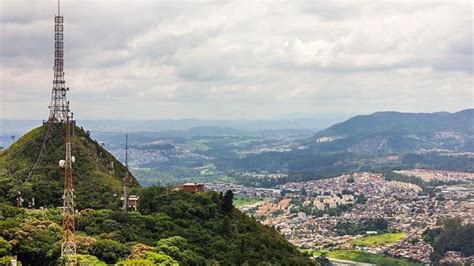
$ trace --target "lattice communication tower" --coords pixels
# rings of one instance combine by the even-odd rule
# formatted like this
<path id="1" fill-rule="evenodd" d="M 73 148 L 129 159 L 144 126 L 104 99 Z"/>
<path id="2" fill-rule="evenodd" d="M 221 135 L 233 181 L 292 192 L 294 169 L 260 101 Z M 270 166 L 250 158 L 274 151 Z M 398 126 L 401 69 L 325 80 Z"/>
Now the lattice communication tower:
<path id="1" fill-rule="evenodd" d="M 72 164 L 73 160 L 72 153 L 72 128 L 74 124 L 72 120 L 72 114 L 70 117 L 69 114 L 66 118 L 66 154 L 64 164 L 65 173 L 64 176 L 64 191 L 63 198 L 62 221 L 62 237 L 61 256 L 64 257 L 76 255 L 75 226 L 75 221 L 74 214 L 75 216 L 74 199 L 73 179 L 72 174 Z"/>
<path id="2" fill-rule="evenodd" d="M 69 112 L 69 102 L 66 97 L 67 92 L 70 89 L 65 86 L 64 71 L 64 62 L 63 58 L 64 54 L 64 18 L 60 14 L 60 5 L 58 0 L 58 15 L 55 16 L 54 20 L 55 24 L 54 47 L 54 73 L 52 93 L 51 98 L 51 102 L 49 107 L 50 111 L 48 122 L 53 123 L 65 123 L 67 119 Z"/>

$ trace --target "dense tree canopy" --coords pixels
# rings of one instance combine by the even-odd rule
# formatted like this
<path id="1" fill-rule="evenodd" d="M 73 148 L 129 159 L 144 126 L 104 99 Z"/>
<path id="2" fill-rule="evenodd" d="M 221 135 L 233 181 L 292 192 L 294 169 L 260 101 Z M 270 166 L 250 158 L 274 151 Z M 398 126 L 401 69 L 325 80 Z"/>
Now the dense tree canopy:
<path id="1" fill-rule="evenodd" d="M 10 253 L 12 248 L 11 244 L 2 237 L 0 237 L 0 257 L 6 256 L 11 254 Z"/>
<path id="2" fill-rule="evenodd" d="M 423 239 L 432 245 L 434 249 L 433 253 L 431 255 L 431 259 L 435 261 L 439 260 L 448 251 L 457 251 L 466 256 L 470 256 L 474 255 L 474 224 L 468 224 L 463 226 L 460 218 L 452 218 L 445 221 L 442 227 L 432 229 L 428 229 L 423 232 Z"/>
<path id="3" fill-rule="evenodd" d="M 336 225 L 337 235 L 353 235 L 364 234 L 368 231 L 386 232 L 388 228 L 388 221 L 382 218 L 375 218 L 371 219 L 368 219 L 364 221 L 356 223 L 357 222 L 341 222 Z"/>
<path id="4" fill-rule="evenodd" d="M 138 212 L 103 209 L 99 210 L 87 209 L 81 210 L 76 217 L 77 249 L 80 254 L 89 256 L 80 258 L 84 260 L 99 260 L 105 263 L 117 263 L 121 265 L 154 265 L 158 264 L 169 265 L 203 265 L 207 263 L 219 263 L 223 265 L 239 265 L 243 264 L 256 265 L 263 262 L 271 263 L 275 265 L 310 265 L 314 264 L 307 255 L 303 255 L 272 228 L 262 225 L 234 208 L 223 211 L 224 197 L 214 192 L 193 194 L 180 191 L 171 191 L 157 187 L 151 187 L 142 190 L 140 194 L 141 202 Z M 17 208 L 0 204 L 0 236 L 11 244 L 11 254 L 15 254 L 24 264 L 45 265 L 57 262 L 60 252 L 60 212 L 56 209 L 39 210 L 26 212 Z M 2 246 L 0 240 L 0 251 Z"/>

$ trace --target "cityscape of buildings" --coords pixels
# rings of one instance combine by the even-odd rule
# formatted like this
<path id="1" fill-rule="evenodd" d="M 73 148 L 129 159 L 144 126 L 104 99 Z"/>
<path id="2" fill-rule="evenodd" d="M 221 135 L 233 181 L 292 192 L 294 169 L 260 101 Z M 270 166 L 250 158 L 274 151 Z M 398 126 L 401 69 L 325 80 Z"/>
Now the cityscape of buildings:
<path id="1" fill-rule="evenodd" d="M 387 181 L 383 175 L 375 173 L 354 173 L 326 179 L 303 182 L 291 182 L 280 186 L 276 189 L 246 187 L 241 185 L 225 183 L 209 183 L 204 186 L 209 190 L 222 191 L 230 189 L 239 197 L 258 198 L 262 200 L 246 205 L 240 206 L 241 210 L 267 225 L 274 227 L 291 242 L 300 248 L 321 249 L 327 248 L 336 249 L 353 249 L 373 253 L 405 258 L 414 261 L 425 263 L 431 262 L 429 257 L 434 248 L 423 240 L 422 233 L 428 228 L 435 228 L 446 218 L 460 217 L 464 224 L 474 223 L 474 189 L 472 185 L 474 173 L 455 172 L 428 170 L 411 170 L 398 173 L 409 176 L 417 176 L 427 181 L 437 180 L 441 182 L 435 188 L 435 195 L 429 196 L 419 185 L 397 181 Z M 357 246 L 353 241 L 368 234 L 375 234 L 379 232 L 366 232 L 354 235 L 342 235 L 338 233 L 338 223 L 358 223 L 377 218 L 385 219 L 389 224 L 388 231 L 404 233 L 399 241 L 387 245 Z M 474 257 L 464 258 L 458 253 L 448 253 L 445 262 L 473 261 Z"/>

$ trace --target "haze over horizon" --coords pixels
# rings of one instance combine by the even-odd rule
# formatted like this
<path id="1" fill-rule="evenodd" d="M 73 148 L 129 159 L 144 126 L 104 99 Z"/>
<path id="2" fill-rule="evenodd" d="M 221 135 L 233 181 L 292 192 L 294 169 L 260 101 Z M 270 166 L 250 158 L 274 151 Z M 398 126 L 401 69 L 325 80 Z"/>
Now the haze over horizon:
<path id="1" fill-rule="evenodd" d="M 338 1 L 289 3 L 285 2 L 245 3 L 240 1 L 177 3 L 142 1 L 127 3 L 116 1 L 62 1 L 61 12 L 65 19 L 65 69 L 71 109 L 79 120 L 112 119 L 287 119 L 317 117 L 345 117 L 382 111 L 419 112 L 458 111 L 473 107 L 473 22 L 471 1 L 440 1 L 406 2 L 380 1 L 375 3 Z M 0 61 L 0 119 L 47 119 L 51 91 L 53 56 L 53 18 L 56 12 L 56 1 L 2 0 L 0 4 Z"/>

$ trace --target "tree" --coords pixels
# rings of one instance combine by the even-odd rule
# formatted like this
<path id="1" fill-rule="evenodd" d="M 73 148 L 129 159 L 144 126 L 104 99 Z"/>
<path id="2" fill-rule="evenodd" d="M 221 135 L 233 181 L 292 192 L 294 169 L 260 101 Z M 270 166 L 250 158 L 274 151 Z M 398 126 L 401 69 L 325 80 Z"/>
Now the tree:
<path id="1" fill-rule="evenodd" d="M 5 238 L 0 237 L 0 257 L 6 256 L 10 254 L 12 247 L 10 243 L 4 239 Z"/>
<path id="2" fill-rule="evenodd" d="M 75 261 L 75 266 L 87 266 L 91 265 L 98 266 L 106 266 L 106 264 L 98 259 L 97 257 L 90 255 L 86 255 L 79 254 L 69 257 L 61 257 L 58 261 L 57 265 L 71 265 L 70 263 L 71 261 Z"/>
<path id="3" fill-rule="evenodd" d="M 98 240 L 92 244 L 91 251 L 92 254 L 101 260 L 109 264 L 113 264 L 117 262 L 118 259 L 123 258 L 127 256 L 129 252 L 128 248 L 123 244 L 119 242 L 112 240 L 104 239 L 106 240 Z"/>
<path id="4" fill-rule="evenodd" d="M 434 250 L 430 257 L 431 261 L 438 261 L 448 251 L 454 251 L 461 252 L 463 255 L 468 257 L 474 255 L 474 238 L 471 236 L 474 235 L 474 224 L 468 224 L 463 226 L 460 218 L 453 218 L 445 220 L 443 228 L 428 229 L 423 232 L 423 239 L 431 244 Z"/>
<path id="5" fill-rule="evenodd" d="M 0 257 L 0 265 L 11 265 L 11 263 L 12 257 L 10 256 L 3 256 L 5 257 Z M 20 266 L 22 265 L 21 262 L 17 262 L 19 263 L 16 265 Z"/>
<path id="6" fill-rule="evenodd" d="M 432 245 L 433 244 L 435 239 L 442 233 L 442 229 L 440 228 L 436 228 L 432 229 L 428 228 L 423 232 L 422 236 L 424 241 Z"/>
<path id="7" fill-rule="evenodd" d="M 127 259 L 117 263 L 117 265 L 124 266 L 151 266 L 156 265 L 154 262 L 154 261 L 146 259 Z"/>
<path id="8" fill-rule="evenodd" d="M 448 219 L 447 218 L 444 224 L 444 228 L 447 233 L 452 234 L 456 233 L 458 231 L 462 228 L 462 220 L 458 217 L 454 218 Z"/>
<path id="9" fill-rule="evenodd" d="M 317 262 L 322 266 L 327 266 L 332 265 L 328 258 L 327 257 L 327 252 L 321 252 L 321 253 L 316 259 Z"/>
<path id="10" fill-rule="evenodd" d="M 342 191 L 342 195 L 351 195 L 352 194 L 349 190 L 345 189 L 343 190 Z"/>
<path id="11" fill-rule="evenodd" d="M 60 250 L 59 244 L 61 227 L 56 223 L 49 221 L 44 221 L 32 220 L 21 224 L 19 227 L 12 228 L 8 230 L 9 240 L 10 238 L 13 248 L 13 252 L 18 255 L 18 259 L 28 265 L 37 265 L 41 262 L 39 265 L 46 265 L 50 262 L 53 261 L 58 254 Z"/>
<path id="12" fill-rule="evenodd" d="M 155 253 L 154 257 L 158 257 L 162 260 L 168 256 L 177 261 L 181 264 L 188 265 L 200 265 L 204 263 L 205 259 L 190 249 L 191 246 L 186 239 L 180 236 L 174 236 L 166 239 L 162 239 L 157 243 L 156 250 L 159 253 Z M 155 259 L 154 258 L 154 262 L 164 263 Z M 147 258 L 149 258 L 150 253 L 147 253 Z"/>
<path id="13" fill-rule="evenodd" d="M 92 244 L 96 242 L 96 239 L 92 237 L 80 235 L 76 235 L 76 249 L 78 254 L 84 254 L 88 253 L 92 246 Z"/>
<path id="14" fill-rule="evenodd" d="M 129 258 L 134 259 L 143 259 L 145 256 L 146 252 L 154 250 L 153 249 L 153 247 L 139 243 L 137 244 L 136 244 L 131 247 L 131 251 L 129 257 Z"/>
<path id="15" fill-rule="evenodd" d="M 382 218 L 376 218 L 374 219 L 369 219 L 367 222 L 368 226 L 374 228 L 378 231 L 383 231 L 387 229 L 388 227 L 388 221 Z"/>
<path id="16" fill-rule="evenodd" d="M 151 251 L 146 253 L 145 259 L 154 263 L 153 265 L 162 265 L 164 266 L 179 265 L 177 261 L 175 260 L 170 256 L 166 254 L 154 252 Z"/>
<path id="17" fill-rule="evenodd" d="M 307 196 L 307 192 L 303 187 L 301 190 L 301 195 L 303 196 Z"/>
<path id="18" fill-rule="evenodd" d="M 220 232 L 223 235 L 229 235 L 231 231 L 231 222 L 229 217 L 227 216 L 222 219 L 222 224 Z"/>
<path id="19" fill-rule="evenodd" d="M 367 198 L 362 194 L 358 195 L 356 197 L 356 203 L 359 204 L 363 204 L 367 202 Z"/>
<path id="20" fill-rule="evenodd" d="M 233 199 L 234 195 L 232 191 L 228 189 L 224 196 L 222 204 L 222 208 L 223 212 L 228 213 L 233 209 Z"/>

